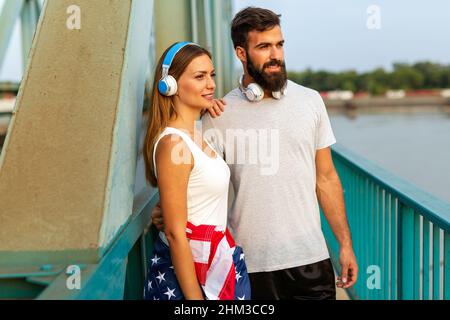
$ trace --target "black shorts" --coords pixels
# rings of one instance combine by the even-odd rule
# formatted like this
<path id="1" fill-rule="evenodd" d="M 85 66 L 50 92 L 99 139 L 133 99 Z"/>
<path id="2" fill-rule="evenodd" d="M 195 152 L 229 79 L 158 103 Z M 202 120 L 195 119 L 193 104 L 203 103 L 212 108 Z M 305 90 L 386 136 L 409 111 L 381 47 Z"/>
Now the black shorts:
<path id="1" fill-rule="evenodd" d="M 335 277 L 333 268 L 330 258 L 319 262 L 303 266 L 269 272 L 249 273 L 252 295 L 252 299 L 259 300 L 284 300 L 288 299 L 303 300 L 335 300 L 336 296 Z"/>

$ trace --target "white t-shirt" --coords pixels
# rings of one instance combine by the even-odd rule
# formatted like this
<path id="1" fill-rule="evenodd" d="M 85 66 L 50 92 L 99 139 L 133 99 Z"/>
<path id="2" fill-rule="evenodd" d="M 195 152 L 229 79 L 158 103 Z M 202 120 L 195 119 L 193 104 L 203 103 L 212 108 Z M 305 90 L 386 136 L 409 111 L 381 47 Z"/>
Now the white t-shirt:
<path id="1" fill-rule="evenodd" d="M 227 104 L 225 112 L 218 118 L 212 119 L 208 114 L 203 119 L 203 134 L 228 163 L 235 195 L 228 214 L 228 223 L 237 244 L 244 248 L 248 272 L 262 272 L 280 270 L 309 264 L 328 259 L 329 255 L 321 227 L 319 206 L 316 194 L 316 179 L 315 156 L 317 150 L 328 147 L 336 142 L 324 103 L 318 92 L 288 81 L 287 95 L 278 100 L 270 98 L 255 103 L 249 102 L 237 88 L 232 91 L 225 97 Z"/>

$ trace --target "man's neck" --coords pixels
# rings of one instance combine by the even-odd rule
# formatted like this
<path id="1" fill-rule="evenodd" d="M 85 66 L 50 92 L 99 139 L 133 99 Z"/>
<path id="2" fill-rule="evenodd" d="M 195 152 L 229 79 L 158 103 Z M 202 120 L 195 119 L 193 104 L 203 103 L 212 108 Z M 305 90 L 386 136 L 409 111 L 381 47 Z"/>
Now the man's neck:
<path id="1" fill-rule="evenodd" d="M 243 81 L 241 82 L 243 82 L 243 86 L 246 87 L 251 83 L 254 83 L 255 82 L 253 78 L 254 77 L 251 77 L 248 73 L 244 73 Z"/>

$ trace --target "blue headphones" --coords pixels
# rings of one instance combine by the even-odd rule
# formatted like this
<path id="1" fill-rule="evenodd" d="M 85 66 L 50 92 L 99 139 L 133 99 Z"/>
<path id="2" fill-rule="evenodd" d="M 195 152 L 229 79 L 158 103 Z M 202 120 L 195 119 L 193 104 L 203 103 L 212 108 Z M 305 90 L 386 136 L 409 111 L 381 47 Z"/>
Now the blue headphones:
<path id="1" fill-rule="evenodd" d="M 162 95 L 167 96 L 172 96 L 176 94 L 177 90 L 177 81 L 173 76 L 169 75 L 169 71 L 174 59 L 178 52 L 186 46 L 191 45 L 196 45 L 195 43 L 189 42 L 179 42 L 172 46 L 166 55 L 163 61 L 162 66 L 162 77 L 158 83 L 158 90 Z"/>

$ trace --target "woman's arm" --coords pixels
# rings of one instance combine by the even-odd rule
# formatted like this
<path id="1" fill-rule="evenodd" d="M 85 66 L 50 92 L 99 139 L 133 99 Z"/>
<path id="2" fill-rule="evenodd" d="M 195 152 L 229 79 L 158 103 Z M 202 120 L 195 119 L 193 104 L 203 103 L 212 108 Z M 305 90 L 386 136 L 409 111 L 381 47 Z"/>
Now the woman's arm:
<path id="1" fill-rule="evenodd" d="M 169 243 L 172 260 L 178 282 L 184 295 L 187 300 L 203 300 L 203 295 L 196 275 L 192 252 L 186 235 L 187 213 L 187 190 L 190 173 L 193 167 L 193 158 L 186 144 L 177 136 L 170 135 L 161 139 L 157 146 L 156 155 L 156 162 L 159 192 L 165 227 L 164 231 Z M 187 161 L 180 161 L 180 159 L 187 159 Z"/>

